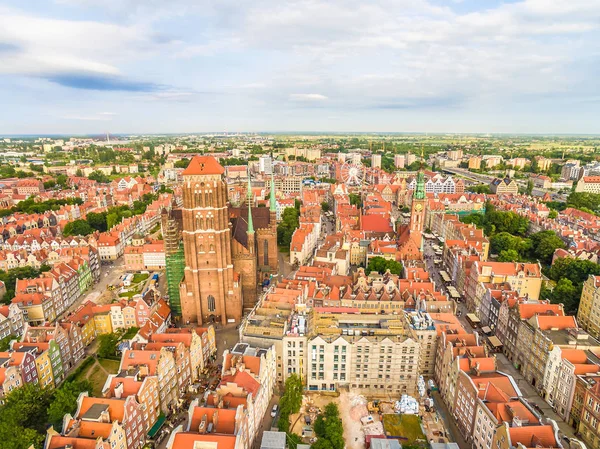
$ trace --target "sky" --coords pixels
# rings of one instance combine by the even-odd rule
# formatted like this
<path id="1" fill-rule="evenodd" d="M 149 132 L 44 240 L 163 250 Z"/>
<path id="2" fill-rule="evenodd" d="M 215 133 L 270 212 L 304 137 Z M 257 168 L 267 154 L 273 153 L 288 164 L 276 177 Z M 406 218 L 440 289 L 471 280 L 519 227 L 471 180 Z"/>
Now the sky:
<path id="1" fill-rule="evenodd" d="M 600 0 L 329 0 L 0 0 L 0 134 L 183 133 L 221 131 L 277 131 L 515 133 L 600 133 Z"/>

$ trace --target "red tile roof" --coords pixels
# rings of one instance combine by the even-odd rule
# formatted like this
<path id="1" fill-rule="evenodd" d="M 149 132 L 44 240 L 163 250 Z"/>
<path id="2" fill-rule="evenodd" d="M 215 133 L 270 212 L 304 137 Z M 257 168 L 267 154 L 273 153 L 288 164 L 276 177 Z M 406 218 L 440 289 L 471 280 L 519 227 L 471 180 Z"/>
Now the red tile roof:
<path id="1" fill-rule="evenodd" d="M 190 162 L 188 166 L 182 173 L 183 176 L 190 175 L 220 175 L 224 173 L 224 169 L 213 156 L 195 156 Z"/>

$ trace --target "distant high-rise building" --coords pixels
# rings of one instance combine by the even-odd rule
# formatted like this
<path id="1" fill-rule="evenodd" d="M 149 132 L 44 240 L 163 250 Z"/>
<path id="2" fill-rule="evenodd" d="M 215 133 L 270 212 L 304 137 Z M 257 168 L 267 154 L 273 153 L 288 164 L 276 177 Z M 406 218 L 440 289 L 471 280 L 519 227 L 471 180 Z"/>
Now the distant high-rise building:
<path id="1" fill-rule="evenodd" d="M 396 154 L 394 157 L 394 163 L 396 168 L 401 169 L 405 167 L 405 156 L 403 155 Z"/>
<path id="2" fill-rule="evenodd" d="M 415 155 L 411 153 L 407 153 L 405 157 L 405 163 L 407 166 L 410 165 L 416 161 L 416 157 Z"/>
<path id="3" fill-rule="evenodd" d="M 447 152 L 447 155 L 448 159 L 455 161 L 455 160 L 459 160 L 463 158 L 463 150 L 461 149 L 457 150 L 452 150 Z"/>
<path id="4" fill-rule="evenodd" d="M 468 164 L 468 168 L 470 169 L 474 169 L 478 170 L 481 168 L 482 158 L 478 156 L 474 156 L 470 158 L 469 159 Z"/>
<path id="5" fill-rule="evenodd" d="M 259 159 L 259 172 L 264 174 L 268 174 L 269 175 L 273 173 L 272 159 L 270 155 L 262 155 Z"/>
<path id="6" fill-rule="evenodd" d="M 371 159 L 371 167 L 374 168 L 381 168 L 381 164 L 382 156 L 379 154 L 372 154 Z"/>

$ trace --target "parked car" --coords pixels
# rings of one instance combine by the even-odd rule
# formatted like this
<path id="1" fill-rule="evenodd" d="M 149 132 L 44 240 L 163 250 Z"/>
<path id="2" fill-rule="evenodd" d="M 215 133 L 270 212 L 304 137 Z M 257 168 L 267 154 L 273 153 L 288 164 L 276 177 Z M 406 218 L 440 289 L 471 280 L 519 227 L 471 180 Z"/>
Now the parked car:
<path id="1" fill-rule="evenodd" d="M 272 409 L 271 412 L 271 417 L 273 417 L 273 418 L 277 415 L 278 409 L 279 408 L 277 404 L 275 404 Z"/>

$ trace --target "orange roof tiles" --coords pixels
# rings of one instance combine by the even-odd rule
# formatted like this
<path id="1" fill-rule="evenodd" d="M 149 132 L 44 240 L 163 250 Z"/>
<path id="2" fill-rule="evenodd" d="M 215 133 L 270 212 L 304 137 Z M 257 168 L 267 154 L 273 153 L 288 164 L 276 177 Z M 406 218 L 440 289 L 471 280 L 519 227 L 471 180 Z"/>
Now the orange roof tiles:
<path id="1" fill-rule="evenodd" d="M 562 316 L 564 315 L 564 311 L 560 304 L 531 303 L 522 303 L 518 305 L 521 319 L 525 319 L 526 320 L 537 314 L 545 314 L 551 312 L 554 314 Z"/>
<path id="2" fill-rule="evenodd" d="M 260 388 L 260 383 L 255 379 L 246 371 L 240 372 L 238 371 L 233 375 L 222 376 L 221 383 L 234 383 L 245 390 L 247 393 L 252 393 L 253 397 L 256 397 L 256 394 Z"/>
<path id="3" fill-rule="evenodd" d="M 537 321 L 539 329 L 543 330 L 560 329 L 560 330 L 572 328 L 576 328 L 577 326 L 574 316 L 551 316 L 537 315 Z"/>
<path id="4" fill-rule="evenodd" d="M 511 446 L 517 446 L 517 443 L 521 443 L 528 448 L 540 447 L 547 448 L 554 448 L 558 447 L 553 428 L 549 425 L 544 425 L 542 426 L 509 427 L 508 431 L 511 439 Z"/>
<path id="5" fill-rule="evenodd" d="M 109 406 L 108 410 L 110 417 L 112 421 L 116 420 L 122 423 L 124 418 L 125 412 L 125 400 L 106 398 L 98 398 L 94 397 L 84 396 L 82 400 L 80 409 L 79 410 L 79 417 L 83 416 L 93 405 L 98 404 L 104 404 Z"/>
<path id="6" fill-rule="evenodd" d="M 581 364 L 587 362 L 587 356 L 585 350 L 575 349 L 561 349 L 561 359 L 565 359 L 574 364 Z"/>
<path id="7" fill-rule="evenodd" d="M 205 415 L 207 418 L 207 423 L 214 423 L 215 417 L 217 422 L 214 432 L 221 434 L 225 434 L 234 435 L 236 424 L 235 419 L 237 411 L 234 409 L 224 409 L 204 407 L 195 407 L 193 411 L 190 426 L 190 431 L 197 431 Z"/>
<path id="8" fill-rule="evenodd" d="M 190 162 L 188 166 L 181 174 L 185 176 L 190 175 L 220 175 L 224 173 L 224 169 L 213 156 L 195 156 Z"/>
<path id="9" fill-rule="evenodd" d="M 177 432 L 173 441 L 173 446 L 169 449 L 193 449 L 196 447 L 195 442 L 207 442 L 216 443 L 216 447 L 219 449 L 235 449 L 236 437 L 227 435 L 204 434 Z"/>

